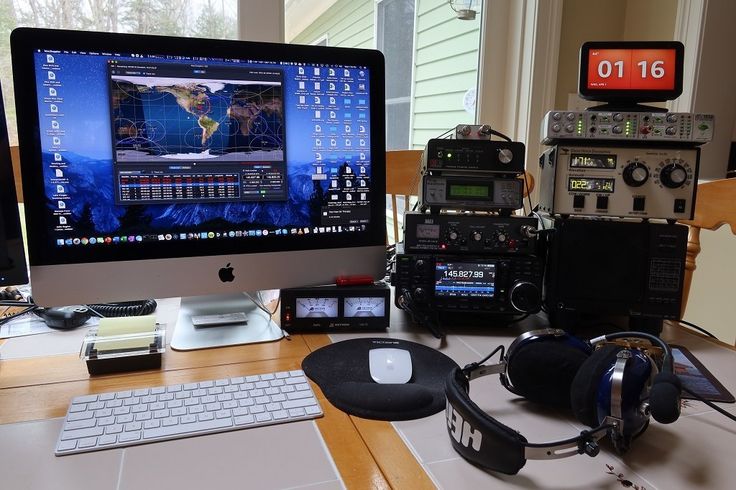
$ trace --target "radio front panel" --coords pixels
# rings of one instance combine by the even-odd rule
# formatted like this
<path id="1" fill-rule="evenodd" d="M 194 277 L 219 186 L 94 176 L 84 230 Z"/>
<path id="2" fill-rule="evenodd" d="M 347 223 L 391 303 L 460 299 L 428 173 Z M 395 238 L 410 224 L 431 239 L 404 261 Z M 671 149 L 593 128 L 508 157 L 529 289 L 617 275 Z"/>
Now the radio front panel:
<path id="1" fill-rule="evenodd" d="M 621 112 L 583 111 L 550 111 L 543 119 L 540 138 L 542 143 L 547 145 L 571 140 L 649 141 L 700 144 L 712 141 L 714 129 L 714 115 L 694 113 Z"/>
<path id="2" fill-rule="evenodd" d="M 693 218 L 699 162 L 699 148 L 633 148 L 611 147 L 569 146 L 559 145 L 546 150 L 540 159 L 541 171 L 540 210 L 554 215 L 580 215 L 680 220 Z"/>
<path id="3" fill-rule="evenodd" d="M 425 175 L 422 180 L 422 185 L 420 191 L 419 200 L 423 208 L 441 208 L 479 210 L 497 210 L 504 209 L 515 210 L 522 207 L 523 193 L 523 180 L 516 178 L 502 178 L 471 176 L 435 176 Z"/>

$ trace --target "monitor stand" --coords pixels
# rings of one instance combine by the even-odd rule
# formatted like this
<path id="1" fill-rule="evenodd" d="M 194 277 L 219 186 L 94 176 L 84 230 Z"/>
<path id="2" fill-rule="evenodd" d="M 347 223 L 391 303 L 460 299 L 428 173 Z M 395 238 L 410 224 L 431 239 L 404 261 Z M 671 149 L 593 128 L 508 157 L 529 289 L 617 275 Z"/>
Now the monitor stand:
<path id="1" fill-rule="evenodd" d="M 177 321 L 170 344 L 171 349 L 182 351 L 253 343 L 269 342 L 279 340 L 284 336 L 281 329 L 265 312 L 258 308 L 252 300 L 243 294 L 187 297 L 182 298 Z M 210 315 L 218 315 L 242 312 L 247 315 L 247 323 L 239 323 L 217 326 L 197 327 L 192 324 L 191 316 Z"/>

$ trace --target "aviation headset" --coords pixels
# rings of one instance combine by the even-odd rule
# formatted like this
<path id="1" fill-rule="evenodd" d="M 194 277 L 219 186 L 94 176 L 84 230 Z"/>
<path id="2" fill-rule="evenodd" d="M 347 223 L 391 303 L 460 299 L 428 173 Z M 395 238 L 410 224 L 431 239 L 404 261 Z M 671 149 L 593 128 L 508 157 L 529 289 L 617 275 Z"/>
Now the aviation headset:
<path id="1" fill-rule="evenodd" d="M 461 368 L 455 368 L 446 380 L 446 411 L 448 430 L 454 449 L 469 462 L 490 470 L 515 475 L 525 464 L 527 459 L 556 459 L 584 453 L 592 457 L 599 453 L 598 440 L 609 434 L 615 450 L 622 453 L 629 448 L 632 438 L 641 435 L 648 425 L 650 413 L 659 423 L 672 423 L 679 417 L 681 385 L 673 370 L 673 357 L 670 347 L 658 337 L 640 332 L 622 332 L 601 336 L 585 342 L 559 329 L 545 329 L 527 332 L 513 341 L 504 357 L 502 346 L 482 361 Z M 501 382 L 508 390 L 533 402 L 556 407 L 570 407 L 578 420 L 591 428 L 572 438 L 544 443 L 529 443 L 525 437 L 481 410 L 469 397 L 469 381 L 489 374 L 500 374 Z M 492 365 L 482 364 L 500 349 L 502 362 Z M 661 372 L 655 360 L 662 353 Z"/>

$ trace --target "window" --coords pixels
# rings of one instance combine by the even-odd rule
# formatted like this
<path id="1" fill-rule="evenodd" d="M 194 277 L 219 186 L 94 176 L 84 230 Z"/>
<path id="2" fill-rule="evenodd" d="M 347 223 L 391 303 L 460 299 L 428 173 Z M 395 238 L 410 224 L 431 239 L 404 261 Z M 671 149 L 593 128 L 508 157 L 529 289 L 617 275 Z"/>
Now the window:
<path id="1" fill-rule="evenodd" d="M 458 125 L 475 122 L 475 96 L 478 68 L 481 18 L 480 11 L 474 20 L 461 20 L 447 0 L 284 0 L 285 24 L 285 42 L 304 44 L 316 44 L 328 35 L 330 46 L 380 49 L 386 58 L 386 83 L 387 149 L 424 148 L 427 141 Z"/>
<path id="2" fill-rule="evenodd" d="M 231 39 L 237 38 L 237 0 L 25 0 L 0 0 L 0 76 L 5 104 L 11 144 L 17 145 L 16 124 L 9 37 L 11 31 L 16 27 L 37 27 L 180 36 Z"/>
<path id="3" fill-rule="evenodd" d="M 386 150 L 405 149 L 410 147 L 411 92 L 412 72 L 410 68 L 412 64 L 414 42 L 414 0 L 383 0 L 377 4 L 376 27 L 376 48 L 383 52 L 386 60 Z"/>

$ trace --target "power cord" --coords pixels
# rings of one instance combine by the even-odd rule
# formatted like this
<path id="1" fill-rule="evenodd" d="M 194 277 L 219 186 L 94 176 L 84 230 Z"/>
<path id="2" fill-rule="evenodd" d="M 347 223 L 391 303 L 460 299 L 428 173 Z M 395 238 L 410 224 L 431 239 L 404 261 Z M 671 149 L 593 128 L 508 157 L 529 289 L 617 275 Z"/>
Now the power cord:
<path id="1" fill-rule="evenodd" d="M 279 309 L 281 299 L 280 296 L 277 299 L 276 304 L 273 311 L 269 310 L 265 303 L 262 296 L 261 291 L 257 291 L 254 296 L 248 292 L 242 293 L 251 300 L 255 305 L 258 308 L 269 316 L 269 322 L 272 320 L 273 316 Z M 288 341 L 292 341 L 290 334 L 279 324 L 280 329 L 282 334 L 282 338 L 286 338 Z"/>
<path id="2" fill-rule="evenodd" d="M 409 292 L 410 291 L 403 291 L 398 297 L 397 304 L 400 308 L 408 312 L 414 322 L 427 328 L 434 337 L 438 339 L 444 339 L 444 334 L 440 329 L 439 322 L 434 318 L 432 316 L 431 312 L 426 311 L 422 311 L 416 308 Z"/>
<path id="3" fill-rule="evenodd" d="M 716 339 L 718 338 L 713 334 L 705 329 L 695 324 L 688 321 L 686 321 L 682 319 L 678 319 L 677 322 L 683 324 L 704 334 L 711 338 Z"/>
<path id="4" fill-rule="evenodd" d="M 690 395 L 699 401 L 704 403 L 713 409 L 717 411 L 723 415 L 736 422 L 736 417 L 710 401 L 705 399 L 698 394 L 690 390 L 683 386 L 682 390 Z"/>

